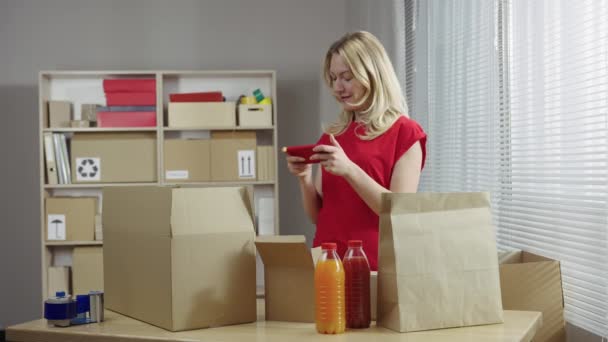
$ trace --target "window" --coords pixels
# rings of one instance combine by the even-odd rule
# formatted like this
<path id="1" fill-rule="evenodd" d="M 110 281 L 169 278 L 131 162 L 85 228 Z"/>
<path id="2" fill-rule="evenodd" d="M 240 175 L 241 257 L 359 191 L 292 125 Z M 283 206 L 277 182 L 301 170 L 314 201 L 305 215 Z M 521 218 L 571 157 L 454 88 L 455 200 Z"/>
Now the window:
<path id="1" fill-rule="evenodd" d="M 601 336 L 607 336 L 608 316 L 608 2 L 596 0 L 574 2 L 565 0 L 456 0 L 448 2 L 432 0 L 425 4 L 427 34 L 422 37 L 428 45 L 427 61 L 414 60 L 417 53 L 409 54 L 405 65 L 427 63 L 425 73 L 415 72 L 417 79 L 427 77 L 427 88 L 416 87 L 416 99 L 423 97 L 428 101 L 428 113 L 415 113 L 414 118 L 423 124 L 428 134 L 428 159 L 421 183 L 421 191 L 491 191 L 499 247 L 522 249 L 561 260 L 566 320 Z M 406 18 L 419 12 L 416 8 L 406 10 Z M 416 48 L 422 35 L 416 35 Z M 414 91 L 407 89 L 408 96 Z"/>

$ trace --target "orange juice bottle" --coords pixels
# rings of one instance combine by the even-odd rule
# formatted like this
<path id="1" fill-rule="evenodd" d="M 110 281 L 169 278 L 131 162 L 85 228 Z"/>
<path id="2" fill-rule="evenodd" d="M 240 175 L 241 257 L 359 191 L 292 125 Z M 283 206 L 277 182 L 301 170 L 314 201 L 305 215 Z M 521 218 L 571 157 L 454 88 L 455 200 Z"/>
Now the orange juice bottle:
<path id="1" fill-rule="evenodd" d="M 345 275 L 343 266 L 336 251 L 337 247 L 335 243 L 322 243 L 322 254 L 317 263 L 315 271 L 315 300 L 316 314 L 315 318 L 317 331 L 323 334 L 336 334 L 345 332 L 346 315 L 345 312 Z"/>

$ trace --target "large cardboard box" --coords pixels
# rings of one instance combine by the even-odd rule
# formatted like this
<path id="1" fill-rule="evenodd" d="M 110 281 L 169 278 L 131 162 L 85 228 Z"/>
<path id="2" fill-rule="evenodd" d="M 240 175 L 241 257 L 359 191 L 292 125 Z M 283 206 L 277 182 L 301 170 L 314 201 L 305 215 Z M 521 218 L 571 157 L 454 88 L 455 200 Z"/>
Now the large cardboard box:
<path id="1" fill-rule="evenodd" d="M 254 131 L 212 131 L 211 136 L 211 177 L 212 181 L 246 181 L 256 180 L 256 149 L 257 151 L 256 134 Z"/>
<path id="2" fill-rule="evenodd" d="M 208 139 L 168 139 L 164 141 L 164 170 L 166 182 L 203 182 L 210 181 L 211 177 L 210 156 L 210 143 Z"/>
<path id="3" fill-rule="evenodd" d="M 73 183 L 120 182 L 156 182 L 157 178 L 156 149 L 156 134 L 149 132 L 138 132 L 134 133 L 97 133 L 75 134 L 71 142 L 71 171 Z"/>
<path id="4" fill-rule="evenodd" d="M 48 197 L 45 199 L 46 223 L 46 240 L 53 240 L 82 241 L 93 241 L 95 228 L 95 216 L 97 212 L 97 197 Z"/>
<path id="5" fill-rule="evenodd" d="M 566 341 L 565 324 L 563 313 L 563 299 L 560 262 L 528 252 L 516 251 L 499 254 L 499 267 L 503 309 L 508 310 L 541 311 L 543 323 L 534 338 L 534 342 L 557 342 Z"/>
<path id="6" fill-rule="evenodd" d="M 265 314 L 266 320 L 278 321 L 309 322 L 315 322 L 315 307 L 314 274 L 316 262 L 321 254 L 321 248 L 308 249 L 304 236 L 258 236 L 255 243 L 264 265 L 265 307 Z M 370 282 L 371 307 L 372 321 L 376 318 L 376 304 L 377 272 L 372 272 Z"/>
<path id="7" fill-rule="evenodd" d="M 116 187 L 104 189 L 103 198 L 105 296 L 107 308 L 120 313 L 172 331 L 177 331 L 251 322 L 256 321 L 256 281 L 254 231 L 249 196 L 245 188 Z"/>
<path id="8" fill-rule="evenodd" d="M 236 115 L 235 110 L 236 106 L 235 102 L 170 102 L 168 106 L 168 126 L 178 128 L 199 128 L 203 127 L 218 128 L 232 128 L 236 126 Z"/>
<path id="9" fill-rule="evenodd" d="M 75 247 L 72 256 L 72 281 L 73 293 L 74 295 L 87 294 L 91 291 L 104 291 L 103 254 L 103 248 L 99 246 L 84 246 L 82 247 Z"/>

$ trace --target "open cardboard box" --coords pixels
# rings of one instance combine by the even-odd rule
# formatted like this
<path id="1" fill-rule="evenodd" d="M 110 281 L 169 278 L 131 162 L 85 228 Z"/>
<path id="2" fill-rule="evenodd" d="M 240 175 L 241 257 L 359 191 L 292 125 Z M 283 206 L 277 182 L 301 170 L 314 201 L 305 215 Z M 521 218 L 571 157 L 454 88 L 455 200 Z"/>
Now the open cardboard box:
<path id="1" fill-rule="evenodd" d="M 265 319 L 271 321 L 315 322 L 315 305 L 314 272 L 317 259 L 322 255 L 319 247 L 311 249 L 307 247 L 305 237 L 298 235 L 292 236 L 258 236 L 255 243 L 264 265 L 265 301 Z M 370 287 L 371 291 L 371 297 L 372 321 L 376 316 L 376 296 L 377 272 L 372 272 Z"/>
<path id="2" fill-rule="evenodd" d="M 559 261 L 524 251 L 517 250 L 499 253 L 498 257 L 503 308 L 507 310 L 542 311 L 543 324 L 534 338 L 534 342 L 557 342 L 566 341 L 565 323 L 563 313 L 563 296 L 560 265 Z"/>
<path id="3" fill-rule="evenodd" d="M 133 187 L 105 187 L 103 197 L 105 300 L 106 308 L 172 331 L 178 331 L 252 322 L 256 320 L 256 266 L 254 241 L 255 237 L 249 191 L 241 187 L 180 188 L 166 187 Z"/>

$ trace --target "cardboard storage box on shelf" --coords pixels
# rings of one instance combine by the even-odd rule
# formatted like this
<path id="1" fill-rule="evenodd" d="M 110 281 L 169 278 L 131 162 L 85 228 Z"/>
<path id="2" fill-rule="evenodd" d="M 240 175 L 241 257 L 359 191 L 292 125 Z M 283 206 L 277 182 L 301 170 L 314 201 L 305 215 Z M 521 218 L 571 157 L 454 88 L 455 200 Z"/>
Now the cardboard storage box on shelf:
<path id="1" fill-rule="evenodd" d="M 48 121 L 49 127 L 53 128 L 66 127 L 70 127 L 70 121 L 72 118 L 72 103 L 68 101 L 48 101 Z"/>
<path id="2" fill-rule="evenodd" d="M 47 270 L 47 288 L 48 290 L 47 295 L 49 298 L 55 296 L 56 292 L 63 291 L 67 293 L 71 293 L 69 286 L 69 278 L 70 268 L 66 266 L 50 266 Z"/>
<path id="3" fill-rule="evenodd" d="M 47 197 L 45 200 L 46 234 L 45 234 L 47 240 L 87 241 L 94 241 L 95 217 L 97 210 L 97 197 Z"/>
<path id="4" fill-rule="evenodd" d="M 87 294 L 91 291 L 104 291 L 103 249 L 101 246 L 82 246 L 74 247 L 72 257 L 72 281 L 73 293 L 74 295 Z"/>
<path id="5" fill-rule="evenodd" d="M 203 127 L 220 128 L 231 128 L 236 126 L 235 102 L 170 102 L 168 105 L 168 127 L 181 128 L 186 128 L 190 127 L 197 128 Z"/>
<path id="6" fill-rule="evenodd" d="M 205 182 L 211 180 L 210 153 L 210 141 L 207 139 L 166 139 L 164 142 L 164 176 L 166 182 Z"/>
<path id="7" fill-rule="evenodd" d="M 252 131 L 211 131 L 211 181 L 247 181 L 256 180 L 256 132 Z"/>
<path id="8" fill-rule="evenodd" d="M 87 133 L 75 134 L 71 140 L 71 163 L 72 183 L 149 182 L 157 181 L 156 148 L 156 134 L 148 132 L 137 132 L 135 133 Z"/>
<path id="9" fill-rule="evenodd" d="M 508 310 L 541 311 L 543 323 L 534 337 L 534 342 L 555 342 L 566 341 L 565 323 L 563 313 L 564 308 L 560 265 L 558 261 L 527 252 L 517 251 L 499 253 L 500 275 L 503 309 Z"/>
<path id="10" fill-rule="evenodd" d="M 221 188 L 114 187 L 104 188 L 103 197 L 105 300 L 106 308 L 172 331 L 177 331 L 251 322 L 256 321 L 256 281 L 254 231 L 249 195 L 245 188 L 237 187 Z"/>
<path id="11" fill-rule="evenodd" d="M 321 254 L 320 248 L 308 249 L 304 236 L 257 236 L 256 245 L 264 265 L 265 305 L 265 319 L 271 321 L 315 322 L 315 309 L 314 273 L 316 261 Z M 377 273 L 372 271 L 370 287 L 372 314 L 372 319 L 375 319 L 376 295 L 376 287 Z"/>
<path id="12" fill-rule="evenodd" d="M 272 104 L 254 104 L 250 105 L 242 104 L 238 106 L 237 116 L 238 114 L 238 126 L 243 127 L 267 127 L 272 126 Z"/>

